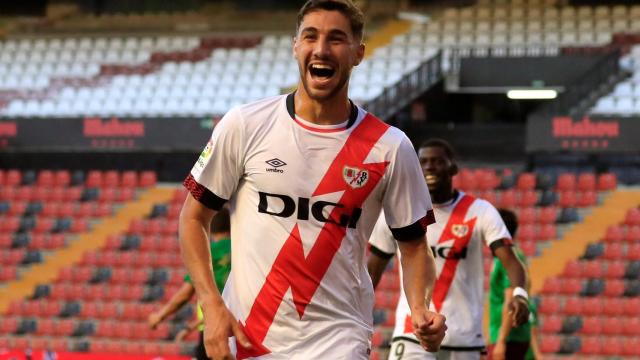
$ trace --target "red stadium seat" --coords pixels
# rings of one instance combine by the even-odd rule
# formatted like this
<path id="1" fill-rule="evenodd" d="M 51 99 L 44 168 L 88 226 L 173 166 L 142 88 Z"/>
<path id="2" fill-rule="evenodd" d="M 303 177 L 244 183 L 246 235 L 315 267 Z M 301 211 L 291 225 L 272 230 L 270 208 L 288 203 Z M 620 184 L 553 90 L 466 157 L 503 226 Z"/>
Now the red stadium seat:
<path id="1" fill-rule="evenodd" d="M 37 186 L 33 188 L 33 192 L 32 199 L 35 201 L 46 202 L 50 200 L 51 196 L 51 192 L 50 188 L 41 186 Z"/>
<path id="2" fill-rule="evenodd" d="M 582 327 L 579 331 L 583 334 L 592 335 L 597 335 L 601 334 L 603 330 L 602 327 L 602 319 L 599 317 L 582 317 Z"/>
<path id="3" fill-rule="evenodd" d="M 617 180 L 615 174 L 609 173 L 604 173 L 599 175 L 597 187 L 599 191 L 605 191 L 612 190 L 616 189 L 617 185 Z"/>
<path id="4" fill-rule="evenodd" d="M 569 208 L 576 207 L 578 201 L 576 193 L 573 191 L 561 191 L 560 194 L 559 203 L 558 201 L 559 206 L 565 208 Z"/>
<path id="5" fill-rule="evenodd" d="M 640 208 L 635 207 L 637 208 L 631 208 L 626 214 L 624 222 L 627 225 L 631 226 L 636 225 L 640 225 Z"/>
<path id="6" fill-rule="evenodd" d="M 587 355 L 596 355 L 602 353 L 602 346 L 600 337 L 594 337 L 588 336 L 582 338 L 580 353 Z"/>
<path id="7" fill-rule="evenodd" d="M 557 238 L 557 229 L 555 225 L 556 224 L 544 224 L 539 228 L 539 232 L 537 236 L 538 240 L 553 240 Z"/>
<path id="8" fill-rule="evenodd" d="M 537 235 L 535 226 L 531 224 L 524 224 L 519 227 L 517 236 L 519 240 L 524 241 L 532 241 L 536 240 Z"/>
<path id="9" fill-rule="evenodd" d="M 621 318 L 603 318 L 602 323 L 602 330 L 604 334 L 611 335 L 618 335 L 624 333 L 624 324 Z"/>
<path id="10" fill-rule="evenodd" d="M 39 335 L 51 335 L 55 334 L 56 330 L 55 331 L 56 325 L 54 320 L 49 318 L 44 318 L 46 319 L 39 319 L 38 323 L 37 324 L 36 334 Z"/>
<path id="11" fill-rule="evenodd" d="M 605 272 L 604 267 L 602 262 L 598 261 L 587 261 L 583 263 L 582 274 L 583 277 L 592 278 L 598 278 L 602 277 L 604 272 Z"/>
<path id="12" fill-rule="evenodd" d="M 516 188 L 519 190 L 534 190 L 536 185 L 536 175 L 533 173 L 521 173 L 518 177 Z"/>
<path id="13" fill-rule="evenodd" d="M 11 187 L 20 185 L 22 181 L 22 175 L 20 171 L 19 170 L 11 169 L 13 170 L 9 170 L 4 174 L 6 174 L 5 179 L 5 186 Z"/>
<path id="14" fill-rule="evenodd" d="M 625 299 L 624 305 L 623 306 L 624 310 L 624 314 L 630 316 L 640 316 L 640 297 L 635 297 L 633 298 Z"/>
<path id="15" fill-rule="evenodd" d="M 553 294 L 558 294 L 561 292 L 562 286 L 562 280 L 558 278 L 552 277 L 554 278 L 547 278 L 544 283 L 542 291 L 542 293 L 546 295 Z"/>
<path id="16" fill-rule="evenodd" d="M 569 297 L 565 299 L 565 300 L 563 309 L 565 314 L 570 315 L 582 315 L 583 313 L 583 302 L 581 298 L 575 297 Z"/>
<path id="17" fill-rule="evenodd" d="M 536 222 L 537 217 L 537 213 L 535 208 L 533 207 L 523 207 L 525 208 L 521 208 L 518 212 L 518 218 L 519 224 L 532 224 Z"/>
<path id="18" fill-rule="evenodd" d="M 548 315 L 550 316 L 545 316 L 542 320 L 542 326 L 541 328 L 544 333 L 553 334 L 559 333 L 562 328 L 562 322 L 563 322 L 561 317 L 553 315 Z"/>
<path id="19" fill-rule="evenodd" d="M 613 336 L 611 337 L 604 337 L 603 340 L 602 354 L 607 355 L 623 355 L 623 340 L 621 337 Z"/>
<path id="20" fill-rule="evenodd" d="M 572 260 L 568 262 L 567 262 L 564 269 L 563 274 L 564 277 L 578 278 L 582 276 L 583 263 L 577 260 Z"/>
<path id="21" fill-rule="evenodd" d="M 73 332 L 75 327 L 75 323 L 74 320 L 70 319 L 59 319 L 56 324 L 54 330 L 55 335 L 62 336 L 70 336 Z"/>
<path id="22" fill-rule="evenodd" d="M 624 259 L 623 253 L 623 249 L 624 251 L 622 244 L 618 243 L 607 243 L 609 244 L 605 244 L 604 248 L 603 259 L 610 260 Z"/>
<path id="23" fill-rule="evenodd" d="M 560 312 L 562 308 L 562 304 L 559 297 L 555 296 L 546 296 L 542 298 L 540 309 L 540 313 L 543 314 L 554 315 Z"/>
<path id="24" fill-rule="evenodd" d="M 85 184 L 88 187 L 102 187 L 104 183 L 103 174 L 101 171 L 96 170 L 92 170 L 88 172 L 87 177 Z"/>
<path id="25" fill-rule="evenodd" d="M 121 186 L 124 188 L 129 188 L 133 189 L 137 187 L 138 185 L 138 176 L 136 172 L 134 171 L 126 171 L 122 173 L 122 179 Z"/>
<path id="26" fill-rule="evenodd" d="M 65 189 L 63 195 L 64 193 L 64 197 L 63 200 L 68 202 L 73 201 L 79 201 L 82 195 L 83 188 L 76 186 L 74 187 L 70 187 Z"/>
<path id="27" fill-rule="evenodd" d="M 640 244 L 629 244 L 625 255 L 625 259 L 630 260 L 640 260 Z"/>
<path id="28" fill-rule="evenodd" d="M 593 298 L 586 298 L 582 300 L 582 307 L 581 312 L 582 314 L 593 315 L 595 316 L 603 313 L 604 303 L 603 298 L 599 297 Z"/>
<path id="29" fill-rule="evenodd" d="M 629 242 L 630 243 L 635 243 L 640 242 L 640 226 L 631 226 L 627 228 L 627 231 L 625 235 L 625 241 Z"/>
<path id="30" fill-rule="evenodd" d="M 625 273 L 626 269 L 626 265 L 623 261 L 617 260 L 619 261 L 611 261 L 607 263 L 606 272 L 606 277 L 612 279 L 618 279 L 623 277 Z"/>
<path id="31" fill-rule="evenodd" d="M 499 206 L 503 208 L 512 208 L 516 207 L 517 201 L 517 194 L 515 190 L 511 189 L 510 190 L 506 190 L 502 191 L 499 201 Z"/>
<path id="32" fill-rule="evenodd" d="M 146 187 L 155 186 L 157 181 L 155 172 L 151 171 L 143 171 L 140 176 L 140 186 L 142 187 Z"/>
<path id="33" fill-rule="evenodd" d="M 98 200 L 102 203 L 112 203 L 116 201 L 116 189 L 112 187 L 105 187 L 100 189 Z"/>
<path id="34" fill-rule="evenodd" d="M 561 292 L 561 294 L 568 295 L 574 295 L 579 293 L 582 289 L 582 279 L 576 278 L 563 278 L 565 279 L 561 279 L 562 283 Z"/>
<path id="35" fill-rule="evenodd" d="M 526 256 L 529 257 L 533 257 L 537 256 L 537 246 L 535 242 L 531 241 L 519 241 L 518 245 Z"/>
<path id="36" fill-rule="evenodd" d="M 125 202 L 133 200 L 135 195 L 134 190 L 131 188 L 121 188 L 118 193 L 117 200 L 119 202 Z"/>
<path id="37" fill-rule="evenodd" d="M 73 221 L 70 230 L 73 233 L 78 233 L 85 232 L 89 230 L 89 225 L 86 219 L 82 218 L 75 218 L 77 219 L 73 219 Z"/>
<path id="38" fill-rule="evenodd" d="M 560 174 L 557 180 L 556 189 L 559 191 L 574 191 L 576 188 L 576 178 L 575 174 L 571 173 L 562 173 L 564 174 Z"/>
<path id="39" fill-rule="evenodd" d="M 556 207 L 552 206 L 547 206 L 549 207 L 544 207 L 540 208 L 539 217 L 539 222 L 546 224 L 550 224 L 555 223 L 558 217 L 558 210 Z"/>
<path id="40" fill-rule="evenodd" d="M 636 357 L 640 356 L 640 339 L 637 338 L 637 336 L 631 336 L 623 340 L 623 345 L 622 354 L 627 356 Z M 637 335 L 637 333 L 636 333 L 632 335 Z"/>
<path id="41" fill-rule="evenodd" d="M 115 188 L 120 186 L 120 175 L 118 171 L 112 170 L 108 170 L 110 171 L 106 171 L 103 175 L 103 186 L 107 187 L 111 187 Z"/>
<path id="42" fill-rule="evenodd" d="M 538 196 L 534 190 L 527 190 L 525 191 L 521 191 L 518 198 L 517 204 L 521 207 L 526 207 L 535 206 L 538 201 Z"/>
<path id="43" fill-rule="evenodd" d="M 610 297 L 619 297 L 623 295 L 625 290 L 625 285 L 623 280 L 617 279 L 610 279 L 606 281 L 605 286 L 604 295 Z"/>
<path id="44" fill-rule="evenodd" d="M 59 170 L 55 172 L 54 177 L 54 185 L 60 187 L 66 187 L 70 184 L 71 178 L 71 176 L 68 170 Z"/>
<path id="45" fill-rule="evenodd" d="M 607 229 L 605 236 L 605 241 L 608 242 L 619 242 L 623 240 L 624 238 L 625 233 L 622 228 L 623 227 L 617 226 L 609 226 Z"/>
<path id="46" fill-rule="evenodd" d="M 551 335 L 546 335 L 542 337 L 540 347 L 542 352 L 545 353 L 557 353 L 560 349 L 561 344 L 561 340 L 559 336 Z"/>
<path id="47" fill-rule="evenodd" d="M 579 207 L 587 207 L 594 206 L 598 203 L 597 194 L 593 191 L 587 191 L 581 193 L 578 198 L 577 205 Z"/>
<path id="48" fill-rule="evenodd" d="M 577 190 L 580 191 L 595 191 L 596 189 L 596 178 L 595 174 L 591 173 L 583 173 L 578 176 L 577 183 Z"/>

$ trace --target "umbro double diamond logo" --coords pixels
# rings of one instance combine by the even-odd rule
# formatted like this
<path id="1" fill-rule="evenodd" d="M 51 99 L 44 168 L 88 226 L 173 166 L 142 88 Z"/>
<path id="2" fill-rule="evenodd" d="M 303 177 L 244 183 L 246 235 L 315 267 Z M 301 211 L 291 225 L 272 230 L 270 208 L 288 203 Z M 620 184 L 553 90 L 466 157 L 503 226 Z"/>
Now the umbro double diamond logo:
<path id="1" fill-rule="evenodd" d="M 266 171 L 269 172 L 273 172 L 282 173 L 285 171 L 281 169 L 278 168 L 288 165 L 285 162 L 277 158 L 274 158 L 269 160 L 265 161 L 266 163 L 272 167 L 273 168 L 267 168 Z"/>

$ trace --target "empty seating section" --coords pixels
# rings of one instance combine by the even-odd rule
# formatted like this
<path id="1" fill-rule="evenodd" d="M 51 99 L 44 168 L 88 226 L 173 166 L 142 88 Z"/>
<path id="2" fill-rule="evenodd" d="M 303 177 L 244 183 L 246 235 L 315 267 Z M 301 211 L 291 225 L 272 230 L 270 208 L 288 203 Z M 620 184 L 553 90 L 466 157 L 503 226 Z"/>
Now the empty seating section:
<path id="1" fill-rule="evenodd" d="M 118 203 L 134 200 L 137 188 L 156 185 L 156 174 L 150 171 L 144 173 L 107 171 L 72 172 L 65 170 L 52 171 L 48 170 L 38 171 L 0 170 L 0 282 L 18 279 L 21 267 L 41 262 L 47 253 L 64 247 L 76 234 L 88 231 L 94 221 L 113 214 Z"/>
<path id="2" fill-rule="evenodd" d="M 80 263 L 62 268 L 54 283 L 38 285 L 31 299 L 13 302 L 0 329 L 0 335 L 9 339 L 10 344 L 17 346 L 24 336 L 29 336 L 31 343 L 37 342 L 64 341 L 59 343 L 59 350 L 69 351 L 161 355 L 177 355 L 189 351 L 197 337 L 197 333 L 193 333 L 186 342 L 176 343 L 172 340 L 184 322 L 194 314 L 191 307 L 185 308 L 174 317 L 174 321 L 163 323 L 154 330 L 150 329 L 147 322 L 148 315 L 171 297 L 183 283 L 184 269 L 179 253 L 177 236 L 178 226 L 177 218 L 186 195 L 185 190 L 177 189 L 170 204 L 157 204 L 149 218 L 133 220 L 125 233 L 110 236 L 102 249 L 85 252 Z M 86 174 L 82 184 L 103 189 L 113 186 L 155 186 L 155 173 L 138 174 L 129 172 L 122 173 L 93 171 Z M 27 251 L 21 249 L 7 251 Z"/>
<path id="3" fill-rule="evenodd" d="M 511 169 L 498 170 L 487 168 L 474 169 L 464 168 L 453 179 L 454 187 L 489 201 L 496 207 L 514 210 L 518 216 L 519 227 L 515 242 L 529 258 L 536 257 L 541 249 L 550 241 L 560 238 L 562 224 L 578 221 L 579 217 L 576 207 L 585 208 L 597 205 L 600 193 L 617 189 L 617 183 L 615 175 L 607 173 L 598 174 L 590 173 L 560 173 L 554 176 L 529 172 L 515 173 Z M 629 267 L 636 268 L 628 262 L 633 258 L 640 258 L 640 242 L 636 245 L 626 242 L 617 244 L 619 248 L 603 251 L 608 261 L 583 266 L 581 261 L 579 274 L 565 279 L 554 279 L 546 282 L 542 304 L 544 314 L 558 314 L 564 305 L 564 296 L 580 294 L 585 291 L 601 291 L 618 294 L 623 294 L 636 288 L 635 282 L 626 283 L 620 278 L 627 273 Z M 375 329 L 374 342 L 378 346 L 373 355 L 385 359 L 395 319 L 395 312 L 400 284 L 398 272 L 398 264 L 394 261 L 384 275 L 376 291 L 374 318 Z M 488 277 L 493 259 L 488 248 L 484 247 L 485 290 L 488 285 Z M 552 338 L 545 335 L 543 348 L 554 349 L 566 340 L 560 336 Z M 622 240 L 629 238 L 631 232 L 640 236 L 635 230 L 612 228 L 612 235 Z M 553 329 L 561 329 L 563 318 L 555 317 L 547 324 L 545 315 L 543 325 Z M 562 202 L 564 192 L 580 200 L 586 194 L 591 194 L 588 202 Z M 640 212 L 633 210 L 627 217 L 627 222 L 640 224 Z M 608 279 L 606 284 L 599 284 L 595 281 L 589 281 L 583 273 Z M 614 257 L 615 254 L 626 254 L 623 258 Z M 560 330 L 552 333 L 560 335 Z M 623 281 L 617 283 L 613 280 Z"/>
<path id="4" fill-rule="evenodd" d="M 640 45 L 633 45 L 629 53 L 621 58 L 620 62 L 620 66 L 632 74 L 630 78 L 620 81 L 610 93 L 598 99 L 591 111 L 593 114 L 608 115 L 634 116 L 640 113 Z"/>
<path id="5" fill-rule="evenodd" d="M 581 259 L 568 262 L 561 276 L 547 279 L 543 285 L 540 307 L 541 328 L 543 341 L 543 352 L 550 353 L 577 354 L 581 356 L 619 356 L 633 358 L 640 356 L 638 337 L 640 333 L 640 208 L 631 208 L 622 224 L 610 227 L 602 241 L 589 246 Z"/>

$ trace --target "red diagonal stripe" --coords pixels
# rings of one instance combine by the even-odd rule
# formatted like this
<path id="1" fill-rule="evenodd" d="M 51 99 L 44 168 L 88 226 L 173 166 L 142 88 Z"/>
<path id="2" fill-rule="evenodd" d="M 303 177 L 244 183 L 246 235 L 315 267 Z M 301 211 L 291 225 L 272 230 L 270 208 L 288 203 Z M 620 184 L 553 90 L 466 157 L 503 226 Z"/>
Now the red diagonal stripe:
<path id="1" fill-rule="evenodd" d="M 467 246 L 471 238 L 475 224 L 476 217 L 465 223 L 464 220 L 469 208 L 476 198 L 466 195 L 465 194 L 454 209 L 442 233 L 438 243 L 441 243 L 455 237 L 454 242 L 450 251 L 455 253 L 460 251 Z M 456 268 L 460 260 L 459 258 L 449 258 L 446 259 L 442 270 L 434 286 L 433 302 L 438 312 L 441 308 L 455 275 Z M 464 237 L 456 237 L 452 232 L 452 226 L 456 224 L 464 224 L 468 226 L 468 230 Z"/>
<path id="2" fill-rule="evenodd" d="M 306 259 L 305 257 L 297 223 L 275 260 L 263 286 L 257 296 L 246 320 L 245 332 L 254 346 L 252 350 L 247 351 L 238 344 L 238 359 L 267 354 L 271 351 L 261 345 L 265 338 L 288 288 L 292 289 L 293 300 L 300 318 L 311 300 L 340 246 L 347 229 L 339 224 L 342 216 L 349 216 L 356 208 L 360 208 L 384 174 L 387 163 L 363 164 L 366 158 L 375 144 L 387 130 L 389 126 L 368 114 L 353 131 L 323 177 L 312 196 L 317 196 L 340 191 L 344 192 L 339 202 L 344 208 L 334 207 L 329 216 L 330 221 L 324 225 Z M 354 167 L 368 171 L 369 179 L 362 187 L 354 189 L 346 183 L 342 173 L 345 166 Z"/>

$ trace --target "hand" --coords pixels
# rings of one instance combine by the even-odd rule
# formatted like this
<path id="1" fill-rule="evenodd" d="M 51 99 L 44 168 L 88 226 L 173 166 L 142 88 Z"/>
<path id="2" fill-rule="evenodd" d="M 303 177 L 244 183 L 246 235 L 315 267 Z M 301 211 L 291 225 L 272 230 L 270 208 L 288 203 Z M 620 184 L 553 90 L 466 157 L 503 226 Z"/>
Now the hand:
<path id="1" fill-rule="evenodd" d="M 253 347 L 241 329 L 238 322 L 228 309 L 224 304 L 216 305 L 212 303 L 204 303 L 201 305 L 204 315 L 204 331 L 203 336 L 204 344 L 207 356 L 215 360 L 234 360 L 228 344 L 228 337 L 235 336 L 240 345 L 248 349 Z"/>
<path id="2" fill-rule="evenodd" d="M 509 313 L 512 319 L 512 327 L 518 327 L 524 324 L 528 321 L 529 315 L 528 300 L 520 296 L 513 296 L 509 303 Z"/>
<path id="3" fill-rule="evenodd" d="M 147 321 L 150 328 L 155 330 L 158 324 L 162 321 L 161 316 L 159 313 L 160 312 L 151 312 L 153 313 L 149 314 Z"/>
<path id="4" fill-rule="evenodd" d="M 444 337 L 447 329 L 446 323 L 446 318 L 442 315 L 430 311 L 426 309 L 416 311 L 412 311 L 412 323 L 414 329 L 414 333 L 420 342 L 421 346 L 428 352 L 437 352 Z"/>
<path id="5" fill-rule="evenodd" d="M 503 341 L 498 341 L 495 345 L 492 352 L 492 360 L 505 360 L 506 350 L 506 343 Z"/>
<path id="6" fill-rule="evenodd" d="M 190 332 L 189 329 L 185 328 L 186 329 L 182 329 L 176 334 L 175 339 L 175 341 L 178 342 L 182 341 L 188 336 Z"/>

